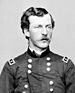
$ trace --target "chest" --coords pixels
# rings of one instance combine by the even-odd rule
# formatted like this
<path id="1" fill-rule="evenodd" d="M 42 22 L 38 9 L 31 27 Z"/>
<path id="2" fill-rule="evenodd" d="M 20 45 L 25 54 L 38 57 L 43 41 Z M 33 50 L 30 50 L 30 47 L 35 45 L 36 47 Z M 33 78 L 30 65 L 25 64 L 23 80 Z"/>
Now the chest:
<path id="1" fill-rule="evenodd" d="M 64 80 L 63 70 L 63 66 L 60 62 L 58 65 L 58 60 L 55 60 L 57 61 L 51 59 L 50 57 L 45 57 L 47 58 L 42 59 L 44 58 L 39 59 L 41 58 L 33 59 L 29 58 L 26 62 L 26 64 L 23 64 L 18 67 L 17 71 L 16 78 L 18 81 L 18 85 L 23 86 L 27 83 L 29 87 L 30 86 L 31 91 L 34 91 L 31 93 L 49 93 L 49 91 L 52 91 L 57 90 L 57 92 L 59 88 L 59 92 L 60 91 L 64 90 L 64 82 L 63 84 Z M 61 91 L 60 93 L 62 93 Z"/>

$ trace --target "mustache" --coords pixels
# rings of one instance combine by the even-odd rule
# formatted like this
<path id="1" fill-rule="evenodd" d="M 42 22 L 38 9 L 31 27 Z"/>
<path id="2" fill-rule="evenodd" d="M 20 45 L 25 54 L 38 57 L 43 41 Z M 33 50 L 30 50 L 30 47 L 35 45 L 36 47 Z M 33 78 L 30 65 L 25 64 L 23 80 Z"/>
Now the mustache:
<path id="1" fill-rule="evenodd" d="M 49 38 L 47 37 L 42 37 L 41 40 L 49 40 Z"/>

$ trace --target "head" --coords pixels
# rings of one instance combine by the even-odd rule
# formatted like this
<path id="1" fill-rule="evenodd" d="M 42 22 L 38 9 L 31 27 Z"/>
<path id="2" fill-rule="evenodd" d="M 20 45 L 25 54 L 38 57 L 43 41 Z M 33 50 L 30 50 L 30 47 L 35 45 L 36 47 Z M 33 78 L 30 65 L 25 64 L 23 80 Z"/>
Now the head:
<path id="1" fill-rule="evenodd" d="M 35 43 L 35 40 L 38 42 L 37 44 L 41 46 L 38 46 L 44 48 L 48 46 L 50 42 L 50 40 L 52 36 L 52 31 L 54 27 L 54 21 L 51 14 L 45 9 L 43 8 L 38 8 L 30 7 L 30 8 L 26 10 L 23 14 L 21 18 L 21 26 L 23 34 L 25 34 L 25 36 L 29 41 L 30 45 L 31 44 Z M 39 41 L 42 40 L 40 41 L 44 41 L 42 43 Z M 48 36 L 48 34 L 51 34 L 51 35 Z M 40 40 L 36 40 L 36 39 L 41 39 Z M 47 46 L 44 44 L 47 43 Z M 36 44 L 33 45 L 35 46 Z M 46 42 L 47 41 L 49 42 Z"/>

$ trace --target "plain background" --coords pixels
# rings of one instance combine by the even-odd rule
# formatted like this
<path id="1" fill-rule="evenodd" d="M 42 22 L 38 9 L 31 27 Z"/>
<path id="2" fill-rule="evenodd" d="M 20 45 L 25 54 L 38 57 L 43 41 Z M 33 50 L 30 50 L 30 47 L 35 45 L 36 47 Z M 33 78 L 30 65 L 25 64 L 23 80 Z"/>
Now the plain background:
<path id="1" fill-rule="evenodd" d="M 75 64 L 75 0 L 0 0 L 0 73 L 6 61 L 19 55 L 25 52 L 27 48 L 27 41 L 22 33 L 22 31 L 20 27 L 20 19 L 22 15 L 23 11 L 32 6 L 39 7 L 43 7 L 47 9 L 52 15 L 55 21 L 55 27 L 53 33 L 53 37 L 52 41 L 50 45 L 51 46 L 51 50 L 56 53 L 61 55 L 66 56 L 72 59 L 72 60 Z"/>

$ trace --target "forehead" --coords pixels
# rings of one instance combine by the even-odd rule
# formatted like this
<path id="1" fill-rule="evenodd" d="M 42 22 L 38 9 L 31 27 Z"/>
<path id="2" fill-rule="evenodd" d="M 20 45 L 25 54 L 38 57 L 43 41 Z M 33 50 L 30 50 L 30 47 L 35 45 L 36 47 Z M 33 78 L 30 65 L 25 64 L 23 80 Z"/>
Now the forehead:
<path id="1" fill-rule="evenodd" d="M 49 14 L 47 14 L 41 17 L 35 16 L 30 16 L 29 18 L 30 24 L 36 24 L 34 25 L 43 24 L 51 24 L 51 18 Z"/>

